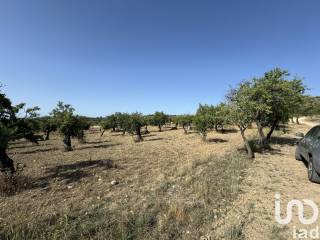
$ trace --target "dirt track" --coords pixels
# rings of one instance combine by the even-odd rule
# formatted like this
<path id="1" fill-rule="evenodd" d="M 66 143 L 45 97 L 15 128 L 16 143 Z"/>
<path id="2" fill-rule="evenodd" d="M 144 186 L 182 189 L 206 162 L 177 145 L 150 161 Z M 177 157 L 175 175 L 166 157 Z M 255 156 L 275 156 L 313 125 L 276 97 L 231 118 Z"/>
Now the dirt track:
<path id="1" fill-rule="evenodd" d="M 302 225 L 299 221 L 297 215 L 298 211 L 295 207 L 292 222 L 287 226 L 278 225 L 274 218 L 275 208 L 275 193 L 281 194 L 281 215 L 284 219 L 286 207 L 288 202 L 294 199 L 302 200 L 307 199 L 313 200 L 320 208 L 320 185 L 309 182 L 307 176 L 307 169 L 303 162 L 297 161 L 294 156 L 295 150 L 294 137 L 296 132 L 302 132 L 306 133 L 311 127 L 317 124 L 316 122 L 309 122 L 302 118 L 300 126 L 294 125 L 290 125 L 290 133 L 280 136 L 277 144 L 273 145 L 273 151 L 263 154 L 258 154 L 253 166 L 250 170 L 243 189 L 244 192 L 235 203 L 233 208 L 226 217 L 224 227 L 220 230 L 221 234 L 232 228 L 239 228 L 244 239 L 293 239 L 294 226 L 297 229 L 312 229 L 319 225 L 319 221 L 312 225 Z M 311 208 L 305 206 L 305 218 L 310 217 Z"/>

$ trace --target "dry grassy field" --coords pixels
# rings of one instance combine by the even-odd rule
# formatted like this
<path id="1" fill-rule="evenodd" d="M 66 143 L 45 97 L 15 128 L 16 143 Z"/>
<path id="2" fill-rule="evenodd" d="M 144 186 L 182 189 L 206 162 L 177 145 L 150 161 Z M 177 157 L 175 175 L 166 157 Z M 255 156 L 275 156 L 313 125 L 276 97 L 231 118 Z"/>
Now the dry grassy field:
<path id="1" fill-rule="evenodd" d="M 23 141 L 11 143 L 9 152 L 14 161 L 26 164 L 23 173 L 25 184 L 16 195 L 1 198 L 0 208 L 1 216 L 1 229 L 3 236 L 11 239 L 32 238 L 39 239 L 83 238 L 106 239 L 147 239 L 156 238 L 169 239 L 183 237 L 191 238 L 200 237 L 222 213 L 238 192 L 238 186 L 247 162 L 241 153 L 234 153 L 242 144 L 239 133 L 233 130 L 224 134 L 212 132 L 208 135 L 208 143 L 202 142 L 200 137 L 196 132 L 185 135 L 182 129 L 174 130 L 167 128 L 162 132 L 152 129 L 150 134 L 144 136 L 144 142 L 134 143 L 132 136 L 109 132 L 100 137 L 100 133 L 86 133 L 86 144 L 80 144 L 74 139 L 74 152 L 63 152 L 61 137 L 55 134 L 49 141 L 41 142 L 39 146 Z"/>
<path id="2" fill-rule="evenodd" d="M 11 142 L 9 153 L 15 161 L 26 165 L 19 179 L 20 190 L 14 195 L 0 197 L 0 239 L 198 239 L 209 234 L 214 239 L 254 239 L 254 232 L 262 229 L 259 224 L 264 218 L 255 215 L 254 206 L 262 200 L 266 190 L 261 178 L 268 173 L 269 159 L 284 157 L 280 152 L 285 151 L 289 160 L 293 157 L 294 147 L 291 140 L 297 131 L 307 131 L 308 125 L 302 125 L 298 128 L 290 124 L 288 133 L 276 132 L 274 150 L 269 153 L 259 154 L 255 160 L 248 160 L 242 150 L 243 144 L 239 133 L 232 128 L 224 134 L 213 131 L 209 133 L 207 143 L 202 142 L 200 136 L 195 132 L 185 135 L 182 129 L 172 130 L 166 127 L 162 133 L 152 128 L 149 134 L 144 136 L 144 142 L 135 143 L 132 136 L 114 132 L 107 132 L 101 137 L 99 132 L 93 133 L 87 131 L 85 145 L 73 140 L 74 152 L 64 152 L 60 135 L 53 135 L 49 141 L 43 141 L 37 146 L 25 141 Z M 270 239 L 276 239 L 272 233 L 273 225 L 270 214 L 266 214 L 269 220 L 269 227 L 265 230 Z M 248 221 L 252 211 L 255 220 L 252 227 Z M 272 168 L 268 174 L 282 174 Z M 272 197 L 274 193 L 270 191 L 270 206 L 272 206 Z M 257 130 L 249 130 L 249 134 L 254 134 Z M 304 172 L 300 165 L 299 171 Z"/>

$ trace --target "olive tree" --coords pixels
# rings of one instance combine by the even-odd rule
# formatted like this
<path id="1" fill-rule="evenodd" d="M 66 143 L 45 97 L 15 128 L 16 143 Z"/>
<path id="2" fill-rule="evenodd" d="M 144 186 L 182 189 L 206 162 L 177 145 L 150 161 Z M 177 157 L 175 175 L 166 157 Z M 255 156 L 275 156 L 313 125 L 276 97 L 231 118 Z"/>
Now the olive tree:
<path id="1" fill-rule="evenodd" d="M 178 115 L 176 120 L 179 125 L 183 128 L 185 134 L 188 134 L 188 127 L 189 129 L 193 121 L 193 116 L 191 115 L 180 115 L 179 117 Z"/>
<path id="2" fill-rule="evenodd" d="M 40 109 L 38 107 L 26 109 L 24 117 L 18 117 L 19 112 L 24 108 L 25 104 L 21 104 L 14 106 L 8 97 L 4 93 L 0 91 L 0 170 L 5 171 L 9 170 L 12 175 L 15 171 L 13 160 L 7 155 L 7 151 L 10 141 L 16 140 L 21 138 L 25 138 L 30 141 L 37 143 L 36 137 L 34 134 L 35 123 L 34 118 L 38 115 L 37 111 Z"/>
<path id="3" fill-rule="evenodd" d="M 230 91 L 227 96 L 228 106 L 230 110 L 229 115 L 230 122 L 238 127 L 239 129 L 249 157 L 254 158 L 255 156 L 254 151 L 245 133 L 249 126 L 251 126 L 255 119 L 254 111 L 253 113 L 252 108 L 252 102 L 250 96 L 251 87 L 249 82 L 242 82 L 238 88 Z"/>
<path id="4" fill-rule="evenodd" d="M 263 77 L 253 79 L 250 84 L 250 90 L 248 94 L 250 97 L 251 105 L 251 110 L 254 114 L 255 122 L 257 126 L 261 145 L 263 148 L 267 147 L 273 133 L 280 123 L 287 123 L 293 114 L 296 107 L 302 104 L 305 88 L 303 85 L 301 80 L 297 79 L 288 79 L 289 74 L 287 71 L 276 68 L 265 73 Z M 265 135 L 264 128 L 269 128 L 267 135 Z"/>
<path id="5" fill-rule="evenodd" d="M 49 117 L 48 117 L 41 119 L 40 126 L 41 124 L 41 129 L 44 133 L 45 137 L 45 140 L 50 140 L 50 136 L 51 132 L 53 132 L 57 130 L 57 125 L 53 118 Z"/>
<path id="6" fill-rule="evenodd" d="M 129 115 L 127 129 L 129 133 L 134 134 L 137 136 L 136 141 L 137 142 L 143 141 L 143 138 L 141 132 L 141 128 L 146 125 L 144 116 L 140 113 L 138 113 L 136 112 Z"/>
<path id="7" fill-rule="evenodd" d="M 144 116 L 144 120 L 145 126 L 144 124 L 145 129 L 144 130 L 144 134 L 148 134 L 150 133 L 148 129 L 148 126 L 151 125 L 152 125 L 152 116 L 148 115 L 146 116 Z"/>
<path id="8" fill-rule="evenodd" d="M 51 113 L 53 117 L 57 123 L 59 132 L 63 135 L 63 139 L 64 149 L 66 151 L 72 151 L 71 140 L 72 137 L 78 137 L 80 133 L 81 129 L 81 125 L 80 121 L 78 117 L 74 115 L 74 109 L 71 105 L 67 104 L 65 104 L 62 102 L 58 102 L 57 106 Z"/>
<path id="9" fill-rule="evenodd" d="M 225 131 L 224 127 L 229 124 L 230 124 L 230 109 L 228 105 L 224 103 L 221 103 L 216 106 L 215 105 L 214 114 L 214 122 L 215 130 L 218 131 L 220 127 L 221 132 L 224 133 Z"/>
<path id="10" fill-rule="evenodd" d="M 109 129 L 112 129 L 113 132 L 116 131 L 117 125 L 117 116 L 116 118 L 115 114 L 111 114 L 113 115 L 108 116 L 104 119 L 103 120 L 102 119 L 101 126 L 103 130 L 101 133 L 101 136 L 103 136 L 104 132 Z"/>
<path id="11" fill-rule="evenodd" d="M 163 112 L 155 112 L 152 118 L 152 123 L 153 125 L 158 126 L 159 130 L 160 133 L 162 130 L 162 126 L 166 124 L 167 123 L 169 119 L 168 115 L 167 115 Z"/>
<path id="12" fill-rule="evenodd" d="M 201 136 L 203 141 L 206 142 L 207 138 L 206 140 L 208 128 L 210 128 L 210 116 L 207 114 L 196 114 L 194 118 L 194 122 L 196 130 L 200 133 Z"/>
<path id="13" fill-rule="evenodd" d="M 119 128 L 122 132 L 124 136 L 125 134 L 128 130 L 130 115 L 127 113 L 121 113 L 117 112 L 119 113 L 115 113 L 115 115 L 117 123 L 118 128 Z"/>
<path id="14" fill-rule="evenodd" d="M 90 127 L 90 123 L 87 118 L 83 117 L 78 117 L 78 123 L 79 131 L 77 136 L 79 143 L 85 143 L 86 141 L 85 135 L 85 131 L 89 129 Z"/>
<path id="15" fill-rule="evenodd" d="M 320 103 L 319 98 L 310 96 L 303 96 L 303 99 L 302 97 L 301 102 L 297 103 L 293 109 L 292 120 L 294 116 L 296 119 L 296 123 L 300 125 L 300 121 L 299 120 L 301 116 L 312 116 L 320 114 Z M 294 122 L 293 119 L 292 122 Z"/>

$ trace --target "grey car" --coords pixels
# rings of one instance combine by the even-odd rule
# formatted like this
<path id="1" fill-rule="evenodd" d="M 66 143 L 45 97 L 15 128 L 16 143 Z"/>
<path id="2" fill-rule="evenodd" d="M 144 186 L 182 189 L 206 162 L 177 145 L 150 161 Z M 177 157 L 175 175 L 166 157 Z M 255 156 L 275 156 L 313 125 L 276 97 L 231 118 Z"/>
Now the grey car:
<path id="1" fill-rule="evenodd" d="M 308 170 L 308 177 L 311 182 L 313 182 L 320 183 L 320 125 L 312 128 L 298 143 L 298 145 L 296 151 L 296 159 L 299 160 L 303 161 L 307 164 Z"/>

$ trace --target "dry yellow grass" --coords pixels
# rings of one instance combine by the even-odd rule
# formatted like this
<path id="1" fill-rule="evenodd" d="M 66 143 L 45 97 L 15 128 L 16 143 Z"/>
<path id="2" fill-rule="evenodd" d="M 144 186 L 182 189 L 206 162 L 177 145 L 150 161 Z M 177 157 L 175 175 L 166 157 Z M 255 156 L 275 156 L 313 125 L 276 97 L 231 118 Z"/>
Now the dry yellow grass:
<path id="1" fill-rule="evenodd" d="M 38 146 L 22 141 L 11 144 L 9 152 L 14 161 L 25 164 L 24 175 L 30 177 L 32 184 L 28 184 L 28 188 L 13 196 L 0 198 L 0 207 L 2 232 L 18 240 L 22 236 L 46 239 L 49 235 L 51 239 L 72 238 L 116 239 L 121 237 L 126 239 L 141 238 L 150 239 L 154 238 L 169 239 L 181 237 L 191 239 L 200 237 L 222 213 L 238 192 L 242 172 L 247 166 L 245 161 L 228 159 L 224 161 L 218 158 L 243 146 L 239 133 L 231 131 L 225 134 L 214 132 L 208 134 L 209 143 L 203 143 L 197 133 L 184 134 L 182 129 L 170 131 L 168 127 L 163 133 L 151 128 L 151 134 L 144 136 L 144 142 L 135 143 L 130 135 L 107 132 L 102 138 L 99 133 L 86 133 L 87 144 L 80 144 L 74 139 L 74 152 L 63 152 L 61 137 L 55 134 L 51 140 L 43 142 Z M 233 165 L 231 170 L 225 170 L 228 166 L 228 160 Z M 228 174 L 235 175 L 228 180 Z M 117 180 L 115 185 L 110 183 Z M 102 227 L 110 229 L 99 229 Z"/>

